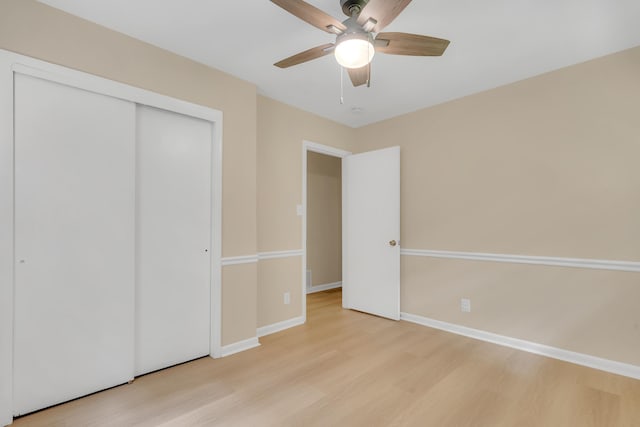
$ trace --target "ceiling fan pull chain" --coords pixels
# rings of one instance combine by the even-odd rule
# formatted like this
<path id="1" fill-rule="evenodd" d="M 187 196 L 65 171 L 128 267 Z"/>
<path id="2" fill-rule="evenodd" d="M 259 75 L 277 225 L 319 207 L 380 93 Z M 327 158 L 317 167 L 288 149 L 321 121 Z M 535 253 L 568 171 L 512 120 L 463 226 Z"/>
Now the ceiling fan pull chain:
<path id="1" fill-rule="evenodd" d="M 340 66 L 340 105 L 343 105 L 344 103 L 344 68 Z"/>
<path id="2" fill-rule="evenodd" d="M 367 74 L 368 72 L 367 79 L 367 88 L 370 88 L 371 84 L 371 60 L 367 65 Z M 368 46 L 369 53 L 369 57 L 373 57 L 372 56 L 370 51 L 372 46 L 370 43 Z"/>

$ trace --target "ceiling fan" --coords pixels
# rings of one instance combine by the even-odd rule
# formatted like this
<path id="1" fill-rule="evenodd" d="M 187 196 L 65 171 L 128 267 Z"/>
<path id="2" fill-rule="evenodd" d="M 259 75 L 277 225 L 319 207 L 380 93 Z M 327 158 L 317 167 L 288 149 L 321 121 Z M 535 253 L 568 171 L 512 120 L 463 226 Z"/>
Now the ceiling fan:
<path id="1" fill-rule="evenodd" d="M 324 44 L 289 57 L 274 64 L 276 67 L 286 68 L 328 55 L 333 52 L 338 63 L 347 69 L 353 85 L 358 86 L 370 83 L 371 61 L 375 52 L 398 55 L 425 56 L 441 56 L 449 44 L 448 40 L 421 35 L 396 32 L 379 32 L 394 20 L 412 0 L 340 0 L 341 9 L 349 17 L 341 22 L 312 5 L 302 0 L 270 0 L 275 4 L 304 21 L 324 31 L 336 35 L 335 43 Z"/>

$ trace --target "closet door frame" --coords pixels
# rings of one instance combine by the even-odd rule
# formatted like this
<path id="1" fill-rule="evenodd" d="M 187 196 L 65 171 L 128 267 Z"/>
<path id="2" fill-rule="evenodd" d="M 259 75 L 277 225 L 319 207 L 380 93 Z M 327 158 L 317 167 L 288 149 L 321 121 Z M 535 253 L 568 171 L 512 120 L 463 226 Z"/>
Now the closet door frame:
<path id="1" fill-rule="evenodd" d="M 0 425 L 11 424 L 13 417 L 13 348 L 14 271 L 15 265 L 14 240 L 14 80 L 16 74 L 22 74 L 144 105 L 174 112 L 212 122 L 212 151 L 211 239 L 212 245 L 210 253 L 211 260 L 210 343 L 210 357 L 221 357 L 221 250 L 222 180 L 222 135 L 223 115 L 221 111 L 173 98 L 22 55 L 0 49 Z M 46 358 L 46 348 L 42 355 Z"/>

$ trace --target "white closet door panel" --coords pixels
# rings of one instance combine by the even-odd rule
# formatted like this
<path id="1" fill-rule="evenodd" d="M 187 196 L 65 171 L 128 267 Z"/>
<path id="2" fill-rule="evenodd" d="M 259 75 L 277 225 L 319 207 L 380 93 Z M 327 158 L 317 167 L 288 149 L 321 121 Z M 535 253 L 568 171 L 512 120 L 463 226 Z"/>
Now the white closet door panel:
<path id="1" fill-rule="evenodd" d="M 15 75 L 15 246 L 16 261 L 14 351 L 14 414 L 22 414 L 126 382 L 133 376 L 134 323 L 135 127 L 135 105 L 125 101 L 23 75 Z"/>
<path id="2" fill-rule="evenodd" d="M 137 106 L 137 163 L 136 336 L 136 375 L 159 369 L 209 354 L 210 320 L 210 263 L 211 219 L 211 154 L 212 126 L 210 122 L 145 106 Z"/>

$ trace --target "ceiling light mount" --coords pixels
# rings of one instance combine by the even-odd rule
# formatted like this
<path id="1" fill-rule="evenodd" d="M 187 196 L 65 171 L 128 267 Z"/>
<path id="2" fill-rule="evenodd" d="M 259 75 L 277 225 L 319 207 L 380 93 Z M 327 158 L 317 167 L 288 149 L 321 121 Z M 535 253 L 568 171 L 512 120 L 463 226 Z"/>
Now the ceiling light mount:
<path id="1" fill-rule="evenodd" d="M 368 2 L 370 0 L 339 0 L 344 14 L 349 17 L 358 16 L 361 11 Z"/>

